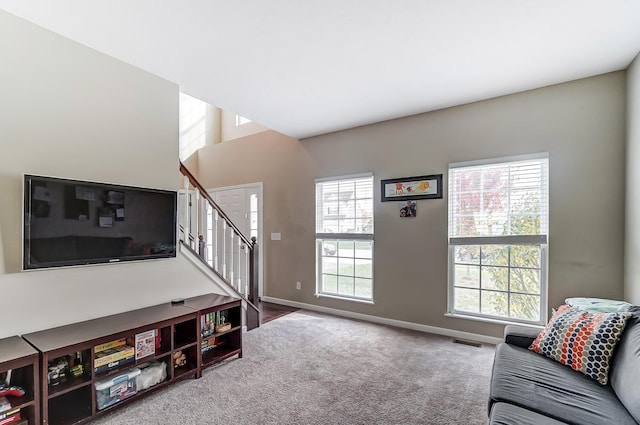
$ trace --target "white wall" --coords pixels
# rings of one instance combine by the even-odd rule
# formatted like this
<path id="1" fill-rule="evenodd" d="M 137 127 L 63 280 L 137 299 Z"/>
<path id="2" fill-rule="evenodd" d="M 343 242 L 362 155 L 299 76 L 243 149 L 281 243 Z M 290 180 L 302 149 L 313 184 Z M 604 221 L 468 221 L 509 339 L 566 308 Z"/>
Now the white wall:
<path id="1" fill-rule="evenodd" d="M 640 164 L 640 55 L 638 55 L 627 71 L 627 117 L 626 188 L 625 275 L 625 300 L 640 306 L 640 261 L 637 260 L 640 256 L 640 168 L 637 164 Z"/>
<path id="2" fill-rule="evenodd" d="M 178 89 L 176 85 L 0 11 L 0 150 L 0 222 L 5 274 L 0 275 L 3 319 L 0 323 L 0 337 L 24 333 L 164 302 L 176 297 L 186 297 L 213 291 L 210 282 L 181 255 L 176 259 L 25 272 L 21 272 L 22 228 L 22 174 L 27 173 L 176 190 L 180 181 L 178 174 Z"/>

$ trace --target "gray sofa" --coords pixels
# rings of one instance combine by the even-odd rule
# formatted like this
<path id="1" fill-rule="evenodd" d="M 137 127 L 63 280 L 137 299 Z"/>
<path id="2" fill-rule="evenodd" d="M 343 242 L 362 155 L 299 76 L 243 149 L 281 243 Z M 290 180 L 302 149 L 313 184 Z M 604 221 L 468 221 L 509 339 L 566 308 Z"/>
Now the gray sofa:
<path id="1" fill-rule="evenodd" d="M 505 341 L 497 346 L 495 355 L 488 408 L 491 425 L 557 425 L 562 424 L 585 425 L 613 424 L 636 425 L 640 424 L 640 307 L 632 307 L 634 316 L 629 320 L 614 353 L 609 373 L 609 383 L 603 386 L 593 379 L 583 374 L 544 356 L 527 350 L 540 331 L 533 328 L 509 325 L 505 329 Z"/>

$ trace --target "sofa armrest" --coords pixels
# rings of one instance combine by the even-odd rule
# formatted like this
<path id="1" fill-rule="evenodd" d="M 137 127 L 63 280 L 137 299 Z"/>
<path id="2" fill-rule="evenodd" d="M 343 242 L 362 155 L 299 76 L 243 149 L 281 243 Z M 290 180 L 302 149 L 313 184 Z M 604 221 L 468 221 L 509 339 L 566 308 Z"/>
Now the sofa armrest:
<path id="1" fill-rule="evenodd" d="M 542 330 L 542 327 L 538 328 L 534 327 L 513 325 L 506 325 L 504 331 L 504 338 L 505 342 L 511 345 L 528 348 Z"/>

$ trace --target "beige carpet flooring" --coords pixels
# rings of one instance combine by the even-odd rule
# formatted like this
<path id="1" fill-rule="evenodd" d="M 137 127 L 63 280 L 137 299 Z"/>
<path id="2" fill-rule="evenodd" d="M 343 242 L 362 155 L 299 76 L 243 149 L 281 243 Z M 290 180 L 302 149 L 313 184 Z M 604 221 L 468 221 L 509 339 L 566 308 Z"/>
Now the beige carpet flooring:
<path id="1" fill-rule="evenodd" d="M 201 379 L 190 379 L 179 382 L 94 420 L 94 425 L 195 424 L 364 424 L 394 424 L 483 425 L 488 423 L 486 409 L 494 348 L 491 344 L 477 347 L 452 343 L 451 338 L 379 325 L 300 310 L 268 323 L 244 335 L 244 356 L 205 371 Z"/>

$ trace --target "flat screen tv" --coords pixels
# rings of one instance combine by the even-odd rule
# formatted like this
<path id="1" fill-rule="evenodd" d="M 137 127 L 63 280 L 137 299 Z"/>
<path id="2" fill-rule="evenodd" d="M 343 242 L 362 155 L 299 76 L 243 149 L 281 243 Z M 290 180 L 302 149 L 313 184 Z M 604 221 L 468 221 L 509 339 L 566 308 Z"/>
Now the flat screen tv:
<path id="1" fill-rule="evenodd" d="M 23 270 L 176 257 L 177 196 L 175 191 L 163 190 L 31 175 L 24 175 Z"/>

